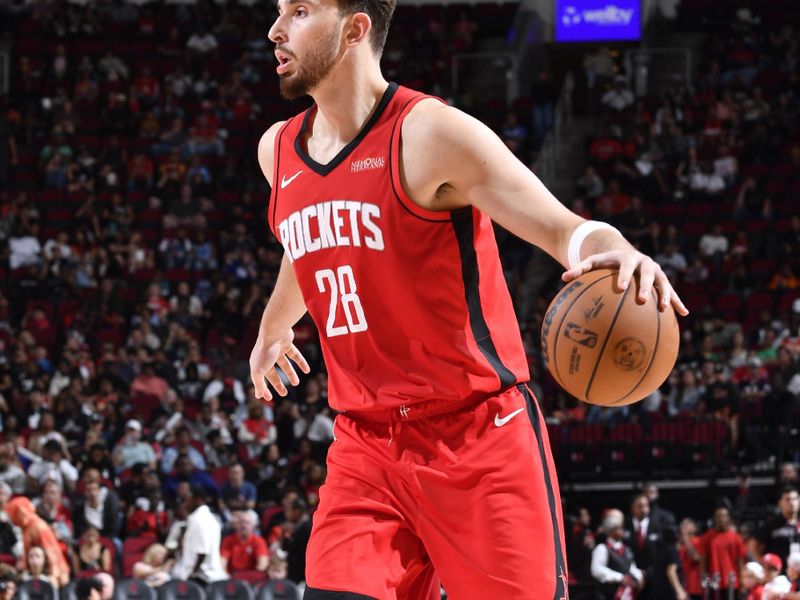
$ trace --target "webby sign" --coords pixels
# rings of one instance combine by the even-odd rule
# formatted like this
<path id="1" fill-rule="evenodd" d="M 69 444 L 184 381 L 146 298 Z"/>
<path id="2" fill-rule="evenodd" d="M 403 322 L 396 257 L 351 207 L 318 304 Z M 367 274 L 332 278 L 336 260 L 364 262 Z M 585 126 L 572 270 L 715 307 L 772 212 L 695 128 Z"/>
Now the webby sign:
<path id="1" fill-rule="evenodd" d="M 641 19 L 640 0 L 557 0 L 555 20 L 556 41 L 565 42 L 613 41 L 639 40 L 641 35 Z"/>

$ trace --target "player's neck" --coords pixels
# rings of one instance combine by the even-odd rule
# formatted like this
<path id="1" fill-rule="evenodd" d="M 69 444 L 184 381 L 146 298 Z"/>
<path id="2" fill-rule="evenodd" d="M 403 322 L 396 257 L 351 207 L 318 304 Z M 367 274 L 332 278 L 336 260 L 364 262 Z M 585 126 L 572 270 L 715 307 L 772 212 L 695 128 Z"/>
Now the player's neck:
<path id="1" fill-rule="evenodd" d="M 378 104 L 388 85 L 381 72 L 378 63 L 361 65 L 337 69 L 321 84 L 313 92 L 312 96 L 317 106 L 317 113 L 314 119 L 313 134 L 326 140 L 347 143 L 354 139 Z"/>

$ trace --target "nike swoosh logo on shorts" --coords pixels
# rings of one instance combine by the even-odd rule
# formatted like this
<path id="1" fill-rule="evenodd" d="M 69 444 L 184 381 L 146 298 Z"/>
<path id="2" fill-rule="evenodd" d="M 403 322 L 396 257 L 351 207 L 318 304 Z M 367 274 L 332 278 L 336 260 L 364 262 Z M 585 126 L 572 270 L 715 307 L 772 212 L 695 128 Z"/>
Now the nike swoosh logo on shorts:
<path id="1" fill-rule="evenodd" d="M 281 180 L 281 189 L 285 188 L 295 180 L 303 171 L 301 170 L 289 178 L 287 179 L 285 175 L 285 173 L 283 176 Z"/>
<path id="2" fill-rule="evenodd" d="M 496 427 L 501 427 L 508 423 L 512 419 L 521 412 L 525 410 L 524 408 L 520 408 L 506 416 L 501 418 L 499 413 L 495 415 L 494 423 Z"/>

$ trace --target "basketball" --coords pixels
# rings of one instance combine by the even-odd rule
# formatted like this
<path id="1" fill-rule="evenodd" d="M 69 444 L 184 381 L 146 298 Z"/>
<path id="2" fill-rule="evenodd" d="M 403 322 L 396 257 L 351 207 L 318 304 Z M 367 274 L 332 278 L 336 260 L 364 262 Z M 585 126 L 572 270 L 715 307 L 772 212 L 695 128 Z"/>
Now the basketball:
<path id="1" fill-rule="evenodd" d="M 586 402 L 602 406 L 623 406 L 643 399 L 659 387 L 669 375 L 677 358 L 680 338 L 676 315 L 671 307 L 662 313 L 658 309 L 658 297 L 655 288 L 651 293 L 651 299 L 643 304 L 637 303 L 638 279 L 634 277 L 626 291 L 618 288 L 618 269 L 597 269 L 584 274 L 564 286 L 548 307 L 542 327 L 542 351 L 548 370 L 557 382 L 571 395 Z"/>

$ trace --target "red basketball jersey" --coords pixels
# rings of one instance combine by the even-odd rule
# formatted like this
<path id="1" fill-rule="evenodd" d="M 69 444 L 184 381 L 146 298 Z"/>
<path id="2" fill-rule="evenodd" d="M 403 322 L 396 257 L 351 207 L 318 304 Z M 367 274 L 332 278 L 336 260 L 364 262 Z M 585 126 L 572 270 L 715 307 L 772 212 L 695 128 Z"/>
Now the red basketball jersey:
<path id="1" fill-rule="evenodd" d="M 416 402 L 438 400 L 454 402 L 479 398 L 528 379 L 527 363 L 510 297 L 504 278 L 490 218 L 472 207 L 448 212 L 427 211 L 414 203 L 403 190 L 398 169 L 401 123 L 414 104 L 428 96 L 391 83 L 360 133 L 327 164 L 319 164 L 307 154 L 303 141 L 316 112 L 315 106 L 287 121 L 275 138 L 273 185 L 269 209 L 269 223 L 291 262 L 308 309 L 319 330 L 324 359 L 329 373 L 329 403 L 337 410 L 373 410 L 410 406 Z"/>

